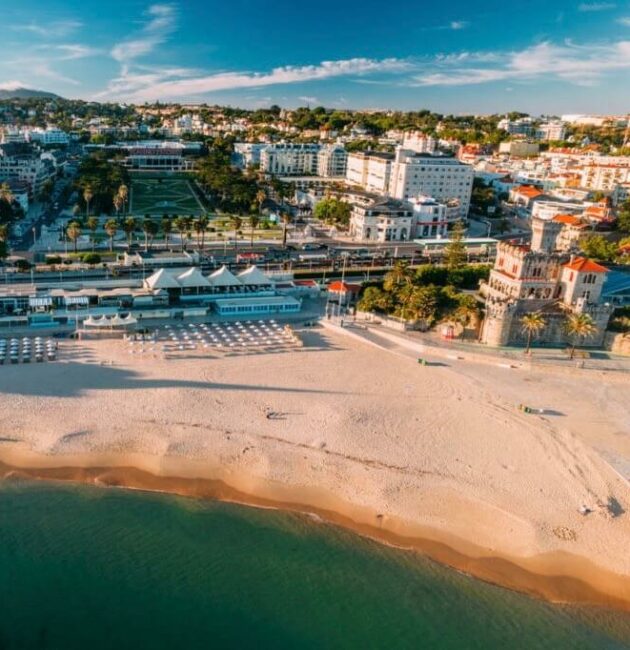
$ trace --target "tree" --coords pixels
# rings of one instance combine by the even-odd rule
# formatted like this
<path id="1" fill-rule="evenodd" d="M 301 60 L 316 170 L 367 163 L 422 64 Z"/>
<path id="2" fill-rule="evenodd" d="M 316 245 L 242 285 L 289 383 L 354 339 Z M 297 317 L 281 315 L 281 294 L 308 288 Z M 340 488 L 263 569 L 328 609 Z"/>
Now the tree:
<path id="1" fill-rule="evenodd" d="M 253 214 L 249 216 L 250 236 L 250 248 L 253 248 L 254 232 L 258 226 L 260 222 L 260 218 L 258 214 Z"/>
<path id="2" fill-rule="evenodd" d="M 604 262 L 608 262 L 612 261 L 616 258 L 618 251 L 617 245 L 608 241 L 602 235 L 590 235 L 579 242 L 580 249 L 582 250 L 587 257 Z"/>
<path id="3" fill-rule="evenodd" d="M 412 321 L 423 320 L 429 324 L 434 320 L 436 314 L 437 302 L 437 291 L 435 287 L 430 286 L 424 287 L 420 287 L 412 285 L 407 285 L 402 288 L 398 294 L 398 296 L 402 303 L 396 311 L 398 316 L 407 321 Z"/>
<path id="4" fill-rule="evenodd" d="M 88 185 L 84 190 L 83 195 L 84 200 L 86 204 L 86 216 L 89 216 L 90 204 L 91 201 L 94 195 L 91 186 Z"/>
<path id="5" fill-rule="evenodd" d="M 415 274 L 406 261 L 398 261 L 390 271 L 386 274 L 384 279 L 383 288 L 388 292 L 396 293 L 402 289 L 403 287 L 413 285 L 415 278 Z"/>
<path id="6" fill-rule="evenodd" d="M 234 246 L 236 251 L 238 244 L 238 232 L 240 231 L 242 224 L 242 218 L 236 215 L 231 215 L 230 220 L 234 230 Z"/>
<path id="7" fill-rule="evenodd" d="M 339 225 L 346 226 L 350 223 L 351 208 L 350 204 L 345 201 L 334 198 L 327 197 L 318 202 L 314 211 L 314 217 L 323 222 L 329 225 Z"/>
<path id="8" fill-rule="evenodd" d="M 625 233 L 630 233 L 630 199 L 627 199 L 621 206 L 618 211 L 618 216 L 617 223 L 619 230 Z"/>
<path id="9" fill-rule="evenodd" d="M 104 229 L 109 238 L 110 242 L 110 252 L 113 252 L 113 242 L 114 238 L 117 233 L 118 229 L 118 223 L 116 219 L 110 218 L 112 219 L 108 219 L 104 225 Z"/>
<path id="10" fill-rule="evenodd" d="M 99 226 L 99 218 L 92 216 L 87 219 L 86 225 L 91 234 L 90 235 L 92 246 L 92 251 L 96 250 L 95 249 L 96 236 L 96 232 Z"/>
<path id="11" fill-rule="evenodd" d="M 478 318 L 479 310 L 477 303 L 474 297 L 469 295 L 460 295 L 458 298 L 459 305 L 456 309 L 453 315 L 455 322 L 459 323 L 462 327 L 462 342 L 465 338 L 466 329 L 472 322 Z"/>
<path id="12" fill-rule="evenodd" d="M 169 235 L 171 234 L 173 226 L 172 220 L 166 215 L 161 219 L 161 228 L 165 238 L 165 247 L 168 248 L 169 239 Z"/>
<path id="13" fill-rule="evenodd" d="M 454 226 L 451 232 L 450 241 L 446 246 L 444 252 L 444 262 L 449 270 L 460 269 L 465 263 L 467 258 L 465 245 L 463 241 L 464 239 L 464 227 L 462 222 L 458 221 Z"/>
<path id="14" fill-rule="evenodd" d="M 282 241 L 282 247 L 286 249 L 287 243 L 287 239 L 288 231 L 287 233 L 288 226 L 291 222 L 292 218 L 289 212 L 281 212 L 281 220 L 283 228 Z"/>
<path id="15" fill-rule="evenodd" d="M 188 220 L 184 216 L 180 216 L 175 219 L 173 224 L 175 229 L 180 235 L 181 251 L 184 252 L 185 248 L 185 236 L 189 229 Z"/>
<path id="16" fill-rule="evenodd" d="M 135 220 L 132 216 L 125 218 L 122 224 L 122 231 L 126 234 L 128 245 L 131 245 L 133 234 L 136 229 L 137 225 Z"/>
<path id="17" fill-rule="evenodd" d="M 126 184 L 122 183 L 119 187 L 117 193 L 118 198 L 123 207 L 124 213 L 126 210 L 126 204 L 128 199 L 129 193 L 128 188 Z"/>
<path id="18" fill-rule="evenodd" d="M 358 309 L 366 312 L 370 312 L 383 309 L 384 303 L 388 295 L 381 289 L 374 286 L 370 286 L 365 289 L 362 296 L 357 305 Z"/>
<path id="19" fill-rule="evenodd" d="M 117 194 L 113 197 L 113 205 L 115 209 L 116 213 L 117 217 L 118 216 L 123 205 L 123 201 L 119 193 L 115 193 Z"/>
<path id="20" fill-rule="evenodd" d="M 77 253 L 77 246 L 78 240 L 82 233 L 80 224 L 76 220 L 69 223 L 67 228 L 66 233 L 69 239 L 73 242 L 74 248 L 74 252 Z"/>
<path id="21" fill-rule="evenodd" d="M 7 257 L 8 253 L 7 241 L 9 233 L 9 229 L 7 224 L 0 224 L 0 260 L 3 260 Z"/>
<path id="22" fill-rule="evenodd" d="M 154 221 L 149 218 L 144 218 L 142 225 L 142 229 L 144 233 L 145 237 L 145 251 L 149 251 L 150 244 L 158 231 L 158 226 Z"/>
<path id="23" fill-rule="evenodd" d="M 260 213 L 262 213 L 262 208 L 264 203 L 266 199 L 267 198 L 266 193 L 263 189 L 259 189 L 256 193 L 256 201 L 258 205 L 259 214 Z"/>
<path id="24" fill-rule="evenodd" d="M 567 318 L 565 325 L 565 329 L 572 341 L 570 352 L 570 360 L 574 358 L 577 345 L 581 343 L 587 338 L 592 336 L 597 332 L 597 328 L 591 316 L 587 314 L 576 314 L 572 313 Z"/>
<path id="25" fill-rule="evenodd" d="M 544 329 L 546 325 L 546 321 L 543 315 L 539 312 L 532 312 L 524 315 L 521 319 L 521 324 L 523 332 L 527 335 L 527 343 L 525 353 L 530 353 L 532 338 Z"/>
<path id="26" fill-rule="evenodd" d="M 197 237 L 197 243 L 199 248 L 199 241 L 201 237 L 201 245 L 200 247 L 203 252 L 204 247 L 206 230 L 208 226 L 209 220 L 206 215 L 202 215 L 196 219 L 194 223 L 194 227 Z"/>

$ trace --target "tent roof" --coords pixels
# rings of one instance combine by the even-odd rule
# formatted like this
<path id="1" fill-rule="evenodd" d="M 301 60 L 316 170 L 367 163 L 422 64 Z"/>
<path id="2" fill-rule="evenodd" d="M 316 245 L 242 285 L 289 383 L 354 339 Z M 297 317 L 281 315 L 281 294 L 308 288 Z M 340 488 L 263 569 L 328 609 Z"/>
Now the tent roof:
<path id="1" fill-rule="evenodd" d="M 222 267 L 208 276 L 209 284 L 216 287 L 235 286 L 241 286 L 241 282 L 233 275 L 224 264 Z"/>
<path id="2" fill-rule="evenodd" d="M 180 285 L 173 275 L 165 269 L 162 268 L 154 273 L 145 280 L 145 285 L 151 289 L 158 289 L 179 288 Z"/>
<path id="3" fill-rule="evenodd" d="M 268 285 L 272 284 L 269 278 L 256 267 L 257 266 L 252 265 L 237 275 L 238 279 L 245 285 Z"/>
<path id="4" fill-rule="evenodd" d="M 201 272 L 198 267 L 191 267 L 186 271 L 177 276 L 177 280 L 182 287 L 198 287 L 203 286 L 205 287 L 210 286 L 210 282 Z"/>

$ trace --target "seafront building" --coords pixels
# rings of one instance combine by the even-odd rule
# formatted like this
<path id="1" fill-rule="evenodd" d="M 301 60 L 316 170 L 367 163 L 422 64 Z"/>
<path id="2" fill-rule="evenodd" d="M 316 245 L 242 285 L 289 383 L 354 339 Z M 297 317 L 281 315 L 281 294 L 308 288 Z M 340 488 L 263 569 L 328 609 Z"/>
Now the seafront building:
<path id="1" fill-rule="evenodd" d="M 481 292 L 486 298 L 486 313 L 481 333 L 481 341 L 494 347 L 524 343 L 527 337 L 522 325 L 522 317 L 529 313 L 540 312 L 545 320 L 544 330 L 538 334 L 538 340 L 547 344 L 561 344 L 569 342 L 564 326 L 567 314 L 588 314 L 596 325 L 596 333 L 583 343 L 598 346 L 602 344 L 606 328 L 613 310 L 611 305 L 602 301 L 602 292 L 609 269 L 575 253 L 575 237 L 566 230 L 576 225 L 570 219 L 555 217 L 548 220 L 537 218 L 532 219 L 532 245 L 522 245 L 505 242 L 498 243 L 496 260 L 488 281 L 481 286 Z"/>
<path id="2" fill-rule="evenodd" d="M 143 280 L 113 278 L 109 280 L 61 283 L 55 282 L 19 285 L 8 285 L 0 287 L 0 328 L 17 327 L 55 327 L 79 324 L 90 316 L 112 315 L 126 316 L 130 314 L 140 322 L 207 315 L 247 317 L 271 315 L 296 314 L 301 310 L 301 297 L 305 293 L 300 286 L 285 278 L 275 280 L 253 266 L 235 274 L 224 266 L 206 276 L 196 266 L 188 268 L 159 268 Z"/>

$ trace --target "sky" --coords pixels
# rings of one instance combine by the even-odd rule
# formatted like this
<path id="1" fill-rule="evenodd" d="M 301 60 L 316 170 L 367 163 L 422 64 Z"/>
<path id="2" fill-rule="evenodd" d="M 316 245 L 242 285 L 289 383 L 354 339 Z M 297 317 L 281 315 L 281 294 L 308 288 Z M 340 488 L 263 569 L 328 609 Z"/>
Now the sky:
<path id="1" fill-rule="evenodd" d="M 391 2 L 368 0 L 321 0 L 309 3 L 283 0 L 177 0 L 155 3 L 132 0 L 0 0 L 0 89 L 18 86 L 47 90 L 69 98 L 140 103 L 147 101 L 203 102 L 245 107 L 322 105 L 333 108 L 418 110 L 424 108 L 444 113 L 498 113 L 518 109 L 535 115 L 570 113 L 630 113 L 630 1 L 486 0 L 482 3 L 466 1 L 398 0 Z"/>

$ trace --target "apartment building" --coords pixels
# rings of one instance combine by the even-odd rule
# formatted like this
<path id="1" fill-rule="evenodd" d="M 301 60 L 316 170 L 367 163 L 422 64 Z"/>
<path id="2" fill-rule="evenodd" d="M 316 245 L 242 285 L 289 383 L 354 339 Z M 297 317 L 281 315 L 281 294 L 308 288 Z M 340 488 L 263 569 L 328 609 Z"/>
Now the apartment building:
<path id="1" fill-rule="evenodd" d="M 26 132 L 28 140 L 45 146 L 54 145 L 64 146 L 69 144 L 70 140 L 69 136 L 65 131 L 53 126 L 48 126 L 46 129 L 36 128 L 30 130 Z"/>
<path id="2" fill-rule="evenodd" d="M 317 154 L 317 172 L 318 176 L 327 178 L 336 177 L 345 177 L 346 173 L 348 156 L 347 152 L 342 145 L 335 144 L 323 146 Z"/>
<path id="3" fill-rule="evenodd" d="M 421 195 L 429 196 L 441 202 L 458 199 L 461 219 L 466 218 L 469 210 L 474 174 L 474 169 L 454 158 L 417 154 L 398 147 L 391 168 L 388 189 L 388 194 L 393 198 L 407 201 Z"/>
<path id="4" fill-rule="evenodd" d="M 630 182 L 630 164 L 619 162 L 621 163 L 598 164 L 596 163 L 584 165 L 581 172 L 581 186 L 594 190 L 601 191 L 614 191 L 616 187 Z"/>
<path id="5" fill-rule="evenodd" d="M 381 198 L 367 205 L 353 205 L 350 221 L 350 235 L 356 240 L 377 242 L 406 241 L 412 237 L 413 219 L 413 211 L 410 204 L 402 201 L 385 198 Z"/>
<path id="6" fill-rule="evenodd" d="M 265 147 L 260 153 L 260 168 L 264 173 L 283 176 L 300 176 L 318 173 L 318 155 L 321 148 L 321 144 L 307 143 L 277 143 Z"/>
<path id="7" fill-rule="evenodd" d="M 441 203 L 432 197 L 424 196 L 420 196 L 410 201 L 413 212 L 413 219 L 411 236 L 414 238 L 431 238 L 446 237 L 450 226 L 460 220 L 460 205 L 458 199 L 453 199 L 447 202 Z"/>
<path id="8" fill-rule="evenodd" d="M 347 159 L 346 180 L 347 184 L 358 186 L 369 192 L 374 192 L 382 194 L 387 193 L 388 189 L 391 172 L 391 166 L 394 159 L 394 154 L 383 152 L 367 151 L 365 152 L 353 152 L 349 154 Z"/>
<path id="9" fill-rule="evenodd" d="M 566 126 L 560 121 L 553 121 L 545 123 L 539 125 L 536 130 L 536 138 L 540 140 L 549 141 L 560 141 L 565 139 L 566 135 Z"/>
<path id="10" fill-rule="evenodd" d="M 31 145 L 19 143 L 8 143 L 0 145 L 0 182 L 14 180 L 25 182 L 30 190 L 30 198 L 36 197 L 42 190 L 47 181 L 53 179 L 56 174 L 55 168 L 51 160 L 46 160 L 32 150 Z"/>

